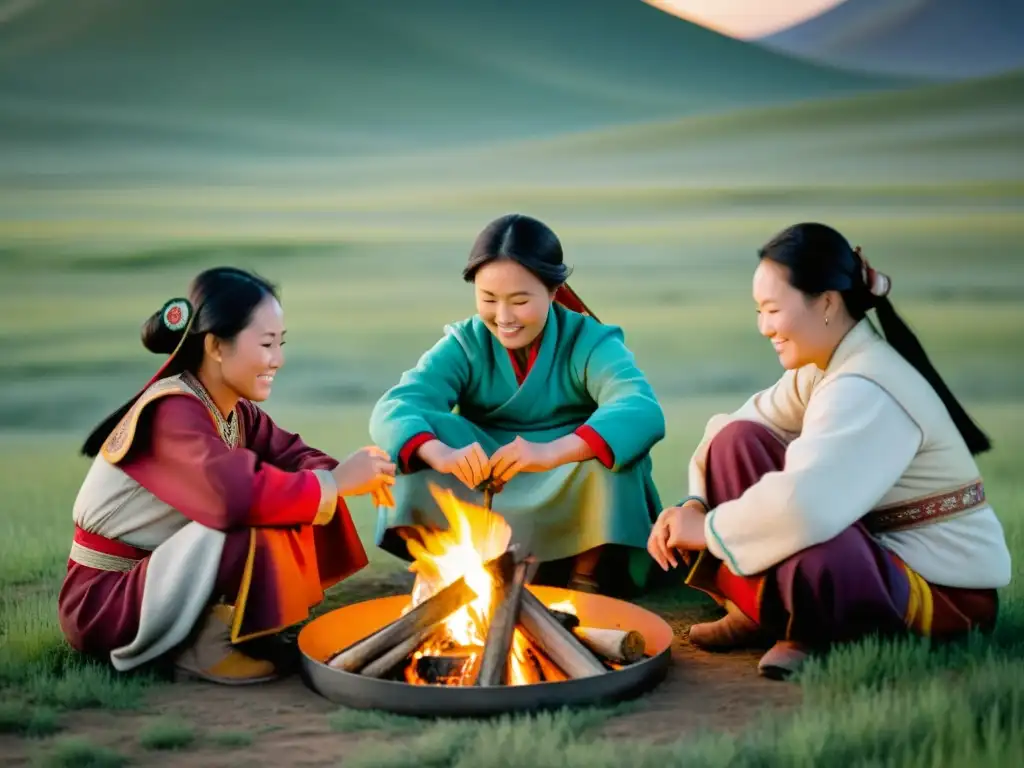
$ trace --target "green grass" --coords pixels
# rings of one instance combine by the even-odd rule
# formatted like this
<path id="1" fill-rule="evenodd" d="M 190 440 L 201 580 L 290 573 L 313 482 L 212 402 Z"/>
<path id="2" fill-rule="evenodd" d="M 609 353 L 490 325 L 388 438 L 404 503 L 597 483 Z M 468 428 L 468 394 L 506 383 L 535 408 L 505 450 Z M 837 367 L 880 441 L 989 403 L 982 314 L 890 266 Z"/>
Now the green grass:
<path id="1" fill-rule="evenodd" d="M 197 738 L 194 726 L 179 718 L 165 718 L 149 724 L 139 735 L 139 740 L 142 747 L 147 750 L 160 751 L 169 751 L 185 749 L 193 745 Z"/>
<path id="2" fill-rule="evenodd" d="M 59 715 L 55 710 L 46 707 L 30 706 L 18 701 L 5 701 L 0 706 L 0 733 L 14 734 L 32 737 L 48 736 L 60 730 Z"/>
<path id="3" fill-rule="evenodd" d="M 128 764 L 128 759 L 123 755 L 111 749 L 93 744 L 87 739 L 75 737 L 67 737 L 56 742 L 51 749 L 42 753 L 37 763 L 45 768 L 120 768 Z"/>

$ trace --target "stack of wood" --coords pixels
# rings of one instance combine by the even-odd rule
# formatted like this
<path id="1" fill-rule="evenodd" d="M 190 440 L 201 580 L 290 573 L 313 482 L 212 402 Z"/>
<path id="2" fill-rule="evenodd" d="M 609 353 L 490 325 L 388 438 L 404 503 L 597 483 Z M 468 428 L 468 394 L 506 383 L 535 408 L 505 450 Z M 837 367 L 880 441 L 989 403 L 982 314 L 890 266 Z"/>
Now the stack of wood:
<path id="1" fill-rule="evenodd" d="M 375 678 L 415 680 L 430 684 L 492 686 L 511 685 L 509 673 L 514 640 L 517 629 L 526 638 L 526 663 L 518 667 L 528 683 L 551 682 L 601 675 L 645 658 L 645 640 L 640 632 L 617 629 L 581 626 L 578 616 L 549 609 L 525 587 L 531 564 L 530 558 L 517 558 L 514 548 L 484 565 L 493 583 L 492 614 L 483 648 L 449 648 L 440 655 L 417 655 L 417 651 L 429 643 L 433 648 L 444 631 L 444 622 L 452 614 L 478 597 L 462 578 L 445 587 L 396 620 L 334 655 L 327 663 L 333 668 Z"/>

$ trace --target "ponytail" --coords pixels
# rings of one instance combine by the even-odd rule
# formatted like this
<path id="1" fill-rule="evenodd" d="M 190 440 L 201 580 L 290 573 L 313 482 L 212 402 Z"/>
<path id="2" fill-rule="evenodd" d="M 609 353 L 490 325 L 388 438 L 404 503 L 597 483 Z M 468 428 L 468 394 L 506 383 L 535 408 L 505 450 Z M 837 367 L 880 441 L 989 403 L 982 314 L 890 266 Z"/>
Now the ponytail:
<path id="1" fill-rule="evenodd" d="M 950 390 L 930 361 L 922 346 L 914 333 L 899 316 L 887 296 L 875 297 L 874 307 L 886 341 L 925 378 L 935 391 L 947 409 L 955 425 L 973 456 L 990 450 L 991 442 L 985 433 L 976 425 Z"/>

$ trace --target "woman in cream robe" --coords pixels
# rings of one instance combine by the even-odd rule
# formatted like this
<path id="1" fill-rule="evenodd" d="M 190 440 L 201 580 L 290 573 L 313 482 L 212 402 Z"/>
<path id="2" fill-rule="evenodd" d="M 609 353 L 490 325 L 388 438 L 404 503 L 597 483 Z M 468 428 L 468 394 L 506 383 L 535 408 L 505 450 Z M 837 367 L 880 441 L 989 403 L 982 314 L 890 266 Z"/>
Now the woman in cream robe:
<path id="1" fill-rule="evenodd" d="M 943 639 L 994 626 L 998 609 L 997 589 L 1010 582 L 1010 558 L 1000 522 L 989 503 L 973 454 L 988 449 L 988 441 L 956 401 L 886 297 L 891 284 L 835 231 L 820 224 L 801 224 L 784 231 L 763 248 L 753 283 L 761 333 L 771 340 L 786 371 L 776 385 L 753 396 L 735 413 L 713 417 L 689 465 L 689 498 L 662 513 L 649 541 L 649 550 L 664 569 L 678 565 L 682 552 L 694 563 L 686 582 L 713 595 L 728 611 L 722 620 L 690 628 L 690 642 L 710 650 L 762 644 L 771 648 L 759 664 L 764 675 L 783 678 L 799 668 L 810 653 L 870 634 L 914 633 Z M 865 313 L 876 308 L 885 339 L 877 332 Z"/>

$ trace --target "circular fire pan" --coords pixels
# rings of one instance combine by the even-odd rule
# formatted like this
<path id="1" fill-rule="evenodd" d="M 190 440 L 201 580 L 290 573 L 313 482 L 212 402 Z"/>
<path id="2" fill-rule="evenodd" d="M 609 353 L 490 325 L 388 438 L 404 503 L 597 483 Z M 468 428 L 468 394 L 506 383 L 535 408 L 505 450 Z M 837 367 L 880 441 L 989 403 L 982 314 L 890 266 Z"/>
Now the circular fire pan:
<path id="1" fill-rule="evenodd" d="M 673 635 L 671 627 L 657 615 L 631 603 L 603 596 L 550 587 L 530 586 L 530 590 L 546 605 L 568 600 L 574 604 L 582 625 L 639 631 L 645 638 L 647 659 L 597 676 L 555 682 L 489 687 L 430 685 L 415 685 L 398 681 L 366 677 L 329 667 L 326 663 L 335 653 L 398 618 L 409 603 L 409 596 L 381 598 L 346 606 L 322 615 L 305 626 L 298 637 L 304 679 L 312 689 L 330 701 L 353 708 L 383 710 L 402 715 L 462 717 L 552 709 L 563 707 L 606 704 L 635 697 L 653 688 L 664 678 L 670 660 Z"/>

